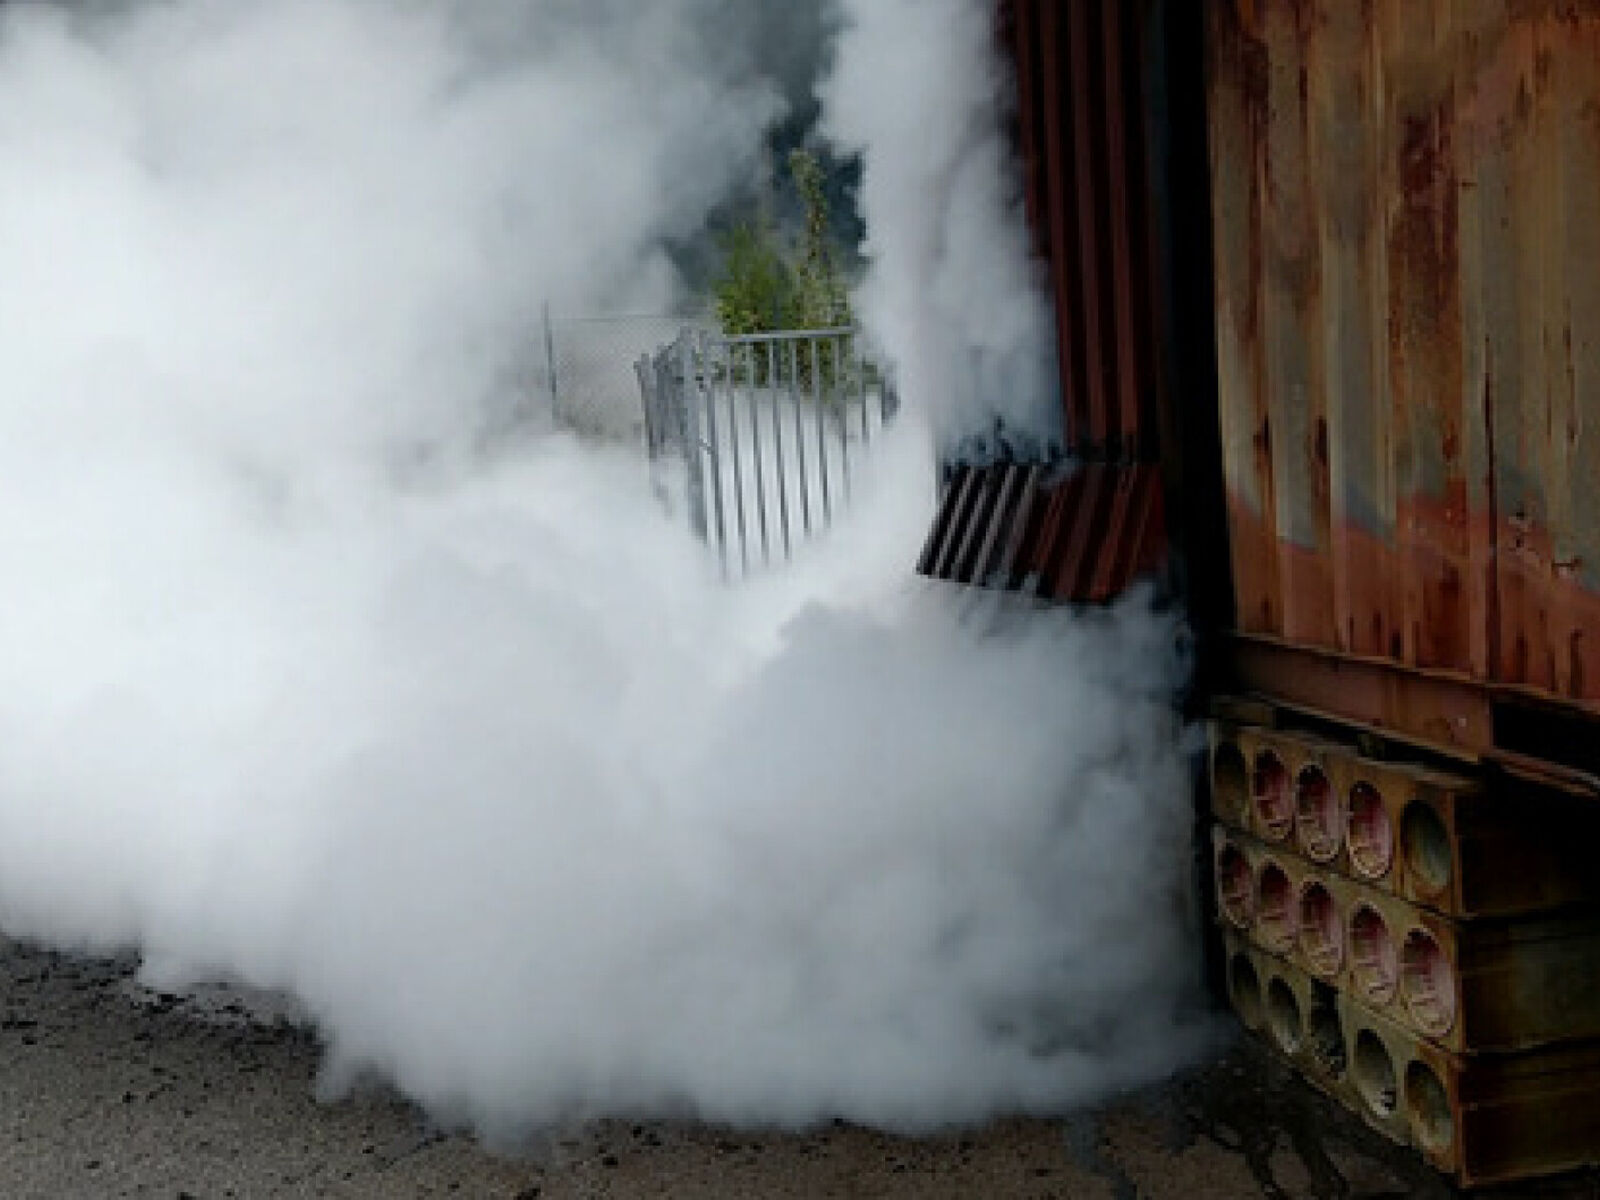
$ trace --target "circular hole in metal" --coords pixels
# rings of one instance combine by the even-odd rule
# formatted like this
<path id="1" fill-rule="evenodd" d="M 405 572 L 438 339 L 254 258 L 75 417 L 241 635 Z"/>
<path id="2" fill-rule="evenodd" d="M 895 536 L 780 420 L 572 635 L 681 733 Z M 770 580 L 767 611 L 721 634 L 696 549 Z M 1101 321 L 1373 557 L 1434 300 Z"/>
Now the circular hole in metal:
<path id="1" fill-rule="evenodd" d="M 1371 1029 L 1362 1029 L 1357 1033 L 1353 1057 L 1352 1074 L 1359 1094 L 1366 1105 L 1375 1115 L 1385 1118 L 1392 1116 L 1398 1108 L 1397 1081 L 1393 1059 L 1379 1037 Z"/>
<path id="2" fill-rule="evenodd" d="M 1229 964 L 1228 975 L 1229 992 L 1235 1009 L 1245 1027 L 1256 1029 L 1261 1028 L 1263 1015 L 1263 1002 L 1258 974 L 1250 960 L 1244 953 L 1234 954 Z"/>
<path id="3" fill-rule="evenodd" d="M 1319 863 L 1329 862 L 1337 856 L 1344 833 L 1343 822 L 1335 792 L 1326 774 L 1318 765 L 1305 766 L 1296 778 L 1295 791 L 1296 830 L 1300 846 L 1308 857 Z"/>
<path id="4" fill-rule="evenodd" d="M 1428 1153 L 1439 1155 L 1449 1152 L 1455 1142 L 1455 1125 L 1448 1092 L 1437 1073 L 1425 1063 L 1414 1060 L 1405 1068 L 1404 1093 L 1408 1120 L 1419 1145 Z"/>
<path id="5" fill-rule="evenodd" d="M 1251 794 L 1258 825 L 1262 835 L 1273 841 L 1283 841 L 1293 829 L 1294 813 L 1289 774 L 1281 759 L 1272 750 L 1264 750 L 1257 755 L 1252 779 Z"/>
<path id="6" fill-rule="evenodd" d="M 1308 1047 L 1313 1057 L 1322 1070 L 1334 1079 L 1342 1078 L 1347 1066 L 1347 1049 L 1331 989 L 1321 989 L 1328 994 L 1315 994 L 1307 1018 L 1306 1028 Z"/>
<path id="7" fill-rule="evenodd" d="M 1299 1002 L 1289 984 L 1281 978 L 1273 977 L 1268 986 L 1266 1001 L 1266 1014 L 1268 1030 L 1275 1044 L 1286 1054 L 1291 1056 L 1299 1052 L 1304 1036 L 1302 1012 Z"/>
<path id="8" fill-rule="evenodd" d="M 1335 900 L 1328 888 L 1320 881 L 1312 880 L 1303 885 L 1299 900 L 1298 936 L 1301 950 L 1312 971 L 1323 978 L 1334 978 L 1343 965 L 1345 936 L 1342 918 Z"/>
<path id="9" fill-rule="evenodd" d="M 1428 893 L 1437 894 L 1450 886 L 1453 874 L 1453 857 L 1449 832 L 1443 820 L 1433 805 L 1421 800 L 1412 800 L 1403 811 L 1401 819 L 1401 845 L 1408 872 Z"/>
<path id="10" fill-rule="evenodd" d="M 1402 948 L 1400 964 L 1400 989 L 1408 1012 L 1418 1028 L 1431 1037 L 1446 1036 L 1456 1023 L 1457 1005 L 1453 971 L 1447 956 L 1438 941 L 1425 929 L 1417 928 L 1409 932 Z"/>
<path id="11" fill-rule="evenodd" d="M 1385 921 L 1375 909 L 1367 905 L 1360 905 L 1353 914 L 1350 921 L 1348 942 L 1351 965 L 1357 988 L 1365 1000 L 1380 1005 L 1387 1004 L 1395 995 L 1399 971 L 1399 955 L 1392 936 Z"/>
<path id="12" fill-rule="evenodd" d="M 1394 831 L 1380 793 L 1372 784 L 1361 782 L 1351 789 L 1347 811 L 1346 838 L 1352 866 L 1357 874 L 1368 879 L 1379 879 L 1388 873 L 1392 865 L 1394 849 Z"/>
<path id="13" fill-rule="evenodd" d="M 1253 920 L 1255 883 L 1250 865 L 1242 850 L 1233 841 L 1223 843 L 1217 854 L 1216 873 L 1219 906 L 1225 918 L 1238 929 L 1248 929 Z"/>
<path id="14" fill-rule="evenodd" d="M 1213 807 L 1220 814 L 1239 820 L 1246 815 L 1250 792 L 1247 767 L 1244 756 L 1237 744 L 1231 741 L 1220 741 L 1212 754 L 1212 779 Z"/>
<path id="15" fill-rule="evenodd" d="M 1292 948 L 1296 938 L 1298 914 L 1293 884 L 1285 870 L 1276 862 L 1268 861 L 1262 865 L 1257 883 L 1256 908 L 1258 932 L 1264 945 L 1275 951 L 1286 951 Z"/>

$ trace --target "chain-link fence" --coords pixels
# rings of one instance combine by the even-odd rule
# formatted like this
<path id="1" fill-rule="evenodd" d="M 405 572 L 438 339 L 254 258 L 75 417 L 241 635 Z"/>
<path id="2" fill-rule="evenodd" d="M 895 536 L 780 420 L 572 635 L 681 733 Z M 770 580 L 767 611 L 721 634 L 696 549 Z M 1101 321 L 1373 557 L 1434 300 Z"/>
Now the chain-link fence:
<path id="1" fill-rule="evenodd" d="M 713 330 L 716 322 L 705 313 L 685 312 L 673 314 L 628 314 L 597 316 L 563 316 L 546 313 L 542 335 L 542 385 L 556 425 L 587 436 L 612 440 L 644 442 L 644 414 L 634 365 L 641 356 L 678 337 L 684 329 Z"/>

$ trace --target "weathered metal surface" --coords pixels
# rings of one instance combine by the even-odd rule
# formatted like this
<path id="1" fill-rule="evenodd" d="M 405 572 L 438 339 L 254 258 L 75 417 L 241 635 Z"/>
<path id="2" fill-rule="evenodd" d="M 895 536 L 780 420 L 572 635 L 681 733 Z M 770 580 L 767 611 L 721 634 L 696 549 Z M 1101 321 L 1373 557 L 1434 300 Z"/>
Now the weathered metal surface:
<path id="1" fill-rule="evenodd" d="M 1600 1162 L 1600 1126 L 1592 1101 L 1600 1087 L 1600 890 L 1590 860 L 1600 822 L 1597 806 L 1561 794 L 1540 771 L 1532 787 L 1506 768 L 1507 751 L 1470 768 L 1452 770 L 1376 756 L 1397 751 L 1388 739 L 1243 701 L 1223 704 L 1210 728 L 1211 884 L 1223 947 L 1225 986 L 1241 1019 L 1314 1083 L 1387 1135 L 1420 1151 L 1431 1164 L 1467 1186 L 1521 1179 Z M 1412 685 L 1436 681 L 1427 671 L 1390 665 L 1389 677 Z"/>
<path id="2" fill-rule="evenodd" d="M 1163 426 L 1170 442 L 1179 426 L 1166 401 L 1182 340 L 1174 335 L 1172 222 L 1180 217 L 1157 190 L 1173 169 L 1168 68 L 1169 40 L 1190 28 L 1185 21 L 1169 24 L 1168 0 L 999 0 L 1001 41 L 1015 66 L 1016 126 L 1028 212 L 1053 301 L 1069 473 L 1038 465 L 961 466 L 953 472 L 919 566 L 923 573 L 967 583 L 1029 589 L 1050 600 L 1103 603 L 1168 561 L 1167 491 L 1175 476 L 1163 473 Z M 1192 35 L 1183 50 L 1195 54 Z"/>
<path id="3" fill-rule="evenodd" d="M 1588 1041 L 1503 1055 L 1458 1055 L 1435 1045 L 1231 931 L 1225 934 L 1229 998 L 1242 1022 L 1313 1083 L 1388 1138 L 1419 1151 L 1433 1167 L 1468 1188 L 1551 1175 L 1600 1164 L 1600 1109 L 1587 1100 L 1600 1089 L 1600 1043 Z"/>
<path id="4" fill-rule="evenodd" d="M 1088 464 L 1069 470 L 1032 464 L 1001 464 L 985 467 L 962 466 L 954 471 L 917 567 L 923 575 L 960 583 L 1026 591 L 1047 600 L 1098 603 L 1111 601 L 1137 579 L 1158 572 L 1166 553 L 1167 543 L 1160 472 L 1153 464 L 1108 465 Z"/>
<path id="5" fill-rule="evenodd" d="M 1371 885 L 1457 918 L 1501 917 L 1600 903 L 1600 875 L 1594 871 L 1591 848 L 1600 842 L 1600 814 L 1594 806 L 1505 775 L 1485 782 L 1455 774 L 1367 758 L 1351 747 L 1301 732 L 1272 730 L 1220 721 L 1211 724 L 1211 796 L 1216 819 L 1227 827 L 1294 848 L 1306 858 L 1344 874 L 1361 874 L 1349 851 L 1353 796 L 1374 799 L 1392 851 L 1385 869 L 1366 875 Z M 1263 791 L 1250 783 L 1264 778 L 1263 763 L 1281 763 L 1294 815 L 1292 834 L 1278 834 L 1262 816 Z"/>
<path id="6" fill-rule="evenodd" d="M 1146 183 L 1145 30 L 1150 0 L 1001 0 L 1002 32 L 1016 66 L 1017 123 L 1029 211 L 1055 303 L 1057 344 L 1070 451 L 1085 458 L 1149 458 L 1155 450 L 1151 413 L 1157 381 L 1155 315 L 1150 304 L 1152 271 L 1151 200 Z"/>
<path id="7" fill-rule="evenodd" d="M 1240 635 L 1228 640 L 1227 653 L 1228 686 L 1271 710 L 1296 714 L 1333 726 L 1357 726 L 1386 740 L 1495 768 L 1530 784 L 1600 801 L 1600 746 L 1592 707 L 1520 687 L 1485 684 L 1469 676 L 1410 667 L 1384 658 L 1363 658 L 1269 638 Z"/>
<path id="8" fill-rule="evenodd" d="M 1490 694 L 1467 677 L 1424 672 L 1385 658 L 1360 657 L 1258 637 L 1238 637 L 1230 645 L 1229 666 L 1237 687 L 1319 715 L 1348 720 L 1394 737 L 1465 758 L 1475 758 L 1495 746 L 1494 710 Z"/>
<path id="9" fill-rule="evenodd" d="M 1251 940 L 1419 1035 L 1457 1053 L 1501 1052 L 1600 1035 L 1600 920 L 1591 913 L 1556 914 L 1505 921 L 1457 921 L 1338 871 L 1307 862 L 1291 845 L 1270 845 L 1253 836 L 1219 825 L 1213 831 L 1219 909 Z M 1232 881 L 1242 860 L 1254 885 L 1252 902 L 1240 908 Z M 1326 917 L 1312 920 L 1309 898 L 1326 902 Z"/>
<path id="10" fill-rule="evenodd" d="M 1587 0 L 1219 0 L 1207 9 L 1220 412 L 1238 630 L 1287 647 L 1313 647 L 1369 665 L 1349 672 L 1366 691 L 1346 695 L 1332 678 L 1316 687 L 1328 710 L 1367 720 L 1375 707 L 1417 702 L 1388 684 L 1374 691 L 1372 663 L 1429 671 L 1436 680 L 1519 687 L 1600 711 L 1600 2 Z M 1493 745 L 1467 727 L 1487 713 L 1452 711 L 1453 695 L 1436 712 L 1384 714 L 1388 724 L 1448 745 Z"/>

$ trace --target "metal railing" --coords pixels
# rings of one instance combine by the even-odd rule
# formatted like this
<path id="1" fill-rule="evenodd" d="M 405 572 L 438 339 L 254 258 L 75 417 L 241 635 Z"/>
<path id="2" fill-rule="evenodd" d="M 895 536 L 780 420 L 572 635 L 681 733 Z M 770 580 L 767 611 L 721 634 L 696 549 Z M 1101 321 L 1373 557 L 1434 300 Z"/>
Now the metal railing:
<path id="1" fill-rule="evenodd" d="M 726 337 L 685 329 L 676 340 L 635 364 L 643 399 L 647 449 L 659 484 L 665 485 L 661 473 L 681 461 L 691 527 L 716 551 L 725 575 L 746 574 L 779 558 L 789 560 L 798 544 L 828 528 L 837 510 L 850 502 L 854 471 L 899 407 L 892 377 L 866 349 L 859 330 L 846 327 Z"/>

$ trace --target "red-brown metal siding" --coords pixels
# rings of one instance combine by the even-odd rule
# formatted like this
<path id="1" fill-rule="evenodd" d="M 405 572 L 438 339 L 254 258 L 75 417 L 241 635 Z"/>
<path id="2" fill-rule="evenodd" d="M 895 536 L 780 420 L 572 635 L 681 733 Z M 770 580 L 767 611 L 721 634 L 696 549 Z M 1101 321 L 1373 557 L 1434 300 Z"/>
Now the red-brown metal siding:
<path id="1" fill-rule="evenodd" d="M 1015 464 L 958 467 L 947 489 L 943 516 L 930 535 L 917 566 L 922 574 L 961 583 L 1028 591 L 1043 598 L 1102 604 L 1121 594 L 1131 581 L 1159 569 L 1166 543 L 1160 472 L 1153 464 L 1090 464 L 1066 473 L 1050 466 Z"/>
<path id="2" fill-rule="evenodd" d="M 1002 34 L 1016 69 L 1017 120 L 1024 161 L 1027 205 L 1040 253 L 1049 268 L 1069 451 L 1084 458 L 1153 458 L 1154 444 L 1150 419 L 1159 380 L 1152 368 L 1154 324 L 1150 303 L 1151 249 L 1150 205 L 1146 187 L 1142 31 L 1146 4 L 1132 0 L 1001 0 Z"/>
<path id="3" fill-rule="evenodd" d="M 1112 599 L 1136 577 L 1157 570 L 1167 552 L 1157 424 L 1163 378 L 1153 297 L 1154 230 L 1148 180 L 1145 35 L 1150 0 L 1000 0 L 1000 33 L 1016 72 L 1016 126 L 1030 220 L 1053 298 L 1068 456 L 1083 465 L 1074 473 L 1022 467 L 962 468 L 950 484 L 921 564 L 924 573 L 961 582 L 1029 582 L 1047 599 L 1094 602 Z M 1009 557 L 997 575 L 989 550 Z"/>
<path id="4" fill-rule="evenodd" d="M 1220 0 L 1207 4 L 1219 391 L 1237 625 L 1246 635 L 1600 706 L 1600 0 Z"/>

